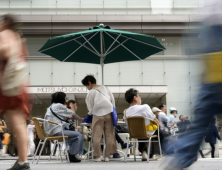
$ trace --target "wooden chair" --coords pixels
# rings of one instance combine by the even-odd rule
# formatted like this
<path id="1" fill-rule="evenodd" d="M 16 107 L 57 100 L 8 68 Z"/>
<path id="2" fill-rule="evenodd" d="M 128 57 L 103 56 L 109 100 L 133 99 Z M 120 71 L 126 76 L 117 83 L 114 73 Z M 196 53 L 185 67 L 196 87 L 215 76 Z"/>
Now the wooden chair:
<path id="1" fill-rule="evenodd" d="M 39 160 L 42 153 L 44 147 L 47 140 L 49 141 L 53 140 L 57 141 L 54 144 L 53 150 L 52 150 L 50 154 L 50 158 L 49 161 L 51 160 L 51 156 L 55 147 L 56 144 L 60 144 L 65 146 L 65 154 L 67 157 L 68 163 L 70 163 L 65 139 L 68 139 L 68 136 L 64 136 L 63 128 L 62 125 L 58 124 L 58 123 L 43 119 L 34 117 L 32 119 L 35 125 L 35 128 L 38 136 L 40 140 L 37 148 L 35 152 L 34 157 L 32 163 L 34 162 L 36 156 L 41 144 L 42 144 L 42 147 L 37 160 L 37 164 Z M 44 122 L 50 123 L 61 126 L 62 136 L 45 137 L 43 131 L 43 129 L 40 124 Z M 59 146 L 60 159 L 62 162 L 61 150 L 62 146 L 61 149 Z"/>
<path id="2" fill-rule="evenodd" d="M 148 146 L 147 148 L 147 152 L 148 156 L 147 163 L 149 163 L 149 159 L 150 151 L 151 142 L 158 142 L 159 144 L 160 154 L 162 159 L 162 152 L 161 147 L 159 134 L 159 130 L 158 131 L 158 137 L 157 135 L 149 136 L 147 135 L 146 126 L 145 120 L 144 117 L 136 116 L 131 117 L 126 118 L 127 120 L 127 121 L 130 139 L 134 138 L 133 139 L 135 140 L 131 141 L 128 138 L 128 145 L 130 142 L 134 143 L 135 143 L 134 148 L 134 161 L 136 161 L 136 155 L 135 151 L 136 147 L 136 142 L 147 142 Z M 157 138 L 159 139 L 155 141 L 151 141 L 152 138 Z M 150 119 L 148 119 L 157 125 L 159 129 L 159 127 L 158 124 Z M 145 139 L 144 140 L 140 141 L 134 139 Z M 127 144 L 127 154 L 129 149 Z"/>

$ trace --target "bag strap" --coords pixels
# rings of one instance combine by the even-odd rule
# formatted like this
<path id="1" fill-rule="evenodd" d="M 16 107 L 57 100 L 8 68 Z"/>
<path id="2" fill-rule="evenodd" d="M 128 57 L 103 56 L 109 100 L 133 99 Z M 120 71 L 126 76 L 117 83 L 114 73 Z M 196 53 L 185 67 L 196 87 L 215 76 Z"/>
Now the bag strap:
<path id="1" fill-rule="evenodd" d="M 106 95 L 99 90 L 94 88 L 94 90 L 98 91 L 100 93 L 105 96 L 105 97 L 109 99 Z"/>
<path id="2" fill-rule="evenodd" d="M 69 123 L 67 121 L 62 119 L 58 116 L 56 114 L 52 109 L 50 106 L 50 109 L 54 116 L 58 118 L 58 119 L 67 123 Z"/>
<path id="3" fill-rule="evenodd" d="M 107 98 L 111 103 L 112 104 L 111 100 L 103 93 L 99 90 L 97 89 L 93 89 L 97 91 Z"/>

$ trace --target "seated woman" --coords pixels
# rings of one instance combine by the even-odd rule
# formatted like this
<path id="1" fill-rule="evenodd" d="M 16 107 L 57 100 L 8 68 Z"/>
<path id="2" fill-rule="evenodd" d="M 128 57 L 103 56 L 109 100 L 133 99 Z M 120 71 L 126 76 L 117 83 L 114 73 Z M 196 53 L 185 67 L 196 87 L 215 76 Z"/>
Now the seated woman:
<path id="1" fill-rule="evenodd" d="M 65 120 L 65 119 L 70 118 L 75 115 L 75 108 L 73 103 L 70 103 L 70 105 L 71 109 L 70 109 L 65 106 L 66 102 L 66 94 L 62 92 L 57 92 L 53 94 L 52 93 L 52 97 L 51 102 L 52 104 L 47 110 L 45 117 L 46 120 L 49 120 L 63 125 L 64 131 L 64 135 L 69 137 L 68 138 L 67 142 L 69 155 L 70 162 L 82 162 L 76 156 L 76 154 L 81 154 L 83 153 L 83 149 L 84 139 L 83 135 L 78 132 L 69 130 L 66 129 L 70 126 L 64 121 L 62 121 L 55 116 L 51 111 L 52 110 L 56 115 Z M 53 124 L 46 122 L 44 122 L 44 130 L 46 135 L 49 136 L 62 136 L 61 126 Z"/>

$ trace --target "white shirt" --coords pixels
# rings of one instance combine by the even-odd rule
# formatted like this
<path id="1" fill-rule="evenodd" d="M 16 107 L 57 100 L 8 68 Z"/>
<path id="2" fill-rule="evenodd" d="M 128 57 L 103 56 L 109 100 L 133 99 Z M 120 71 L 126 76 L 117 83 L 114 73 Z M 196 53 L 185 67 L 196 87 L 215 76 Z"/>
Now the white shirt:
<path id="1" fill-rule="evenodd" d="M 35 128 L 35 125 L 30 125 L 30 123 L 27 127 L 27 131 L 28 137 L 29 139 L 33 139 L 34 141 L 34 135 L 33 128 Z"/>
<path id="2" fill-rule="evenodd" d="M 164 122 L 168 122 L 168 118 L 164 112 L 159 112 L 158 117 L 158 119 L 161 125 L 161 129 L 163 130 L 167 128 L 166 127 L 164 123 Z"/>
<path id="3" fill-rule="evenodd" d="M 111 92 L 106 86 L 100 86 L 100 87 L 93 89 L 91 89 L 87 95 L 86 100 L 87 107 L 89 111 L 89 114 L 92 114 L 96 116 L 103 116 L 108 114 L 112 112 L 113 110 L 113 105 L 115 108 L 115 100 L 112 93 Z"/>
<path id="4" fill-rule="evenodd" d="M 145 119 L 146 126 L 150 124 L 150 120 L 149 119 L 153 120 L 157 117 L 153 114 L 153 113 L 150 107 L 146 104 L 142 105 L 136 105 L 129 107 L 126 111 L 126 117 L 139 116 L 144 117 Z M 154 131 L 147 131 L 147 133 L 150 137 L 151 136 L 156 132 Z M 127 122 L 126 120 L 123 121 Z M 125 120 L 125 115 L 124 118 Z M 148 119 L 146 118 L 150 118 Z"/>

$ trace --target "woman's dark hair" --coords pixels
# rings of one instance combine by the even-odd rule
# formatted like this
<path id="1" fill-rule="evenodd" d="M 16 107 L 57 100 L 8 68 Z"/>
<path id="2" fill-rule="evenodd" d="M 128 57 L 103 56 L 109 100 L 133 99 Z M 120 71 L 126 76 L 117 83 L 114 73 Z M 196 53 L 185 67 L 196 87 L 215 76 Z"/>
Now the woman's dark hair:
<path id="1" fill-rule="evenodd" d="M 133 102 L 134 96 L 137 96 L 138 92 L 138 90 L 131 88 L 130 89 L 126 91 L 125 95 L 125 99 L 129 104 Z"/>
<path id="2" fill-rule="evenodd" d="M 163 108 L 165 104 L 164 103 L 160 103 L 159 105 L 159 109 L 162 109 Z"/>
<path id="3" fill-rule="evenodd" d="M 66 94 L 62 92 L 55 92 L 57 93 L 53 93 L 51 97 L 51 103 L 56 103 L 65 104 L 66 100 Z"/>
<path id="4" fill-rule="evenodd" d="M 69 107 L 70 103 L 76 104 L 75 103 L 77 102 L 73 100 L 69 100 L 67 103 L 67 108 L 71 109 L 70 105 Z"/>
<path id="5" fill-rule="evenodd" d="M 96 80 L 94 76 L 92 75 L 88 75 L 82 80 L 82 84 L 85 86 L 89 86 L 89 82 L 91 82 L 91 84 L 96 84 Z"/>
<path id="6" fill-rule="evenodd" d="M 3 22 L 7 22 L 7 28 L 5 29 L 9 29 L 14 30 L 19 26 L 17 22 L 16 24 L 16 20 L 14 16 L 7 14 L 2 16 L 1 17 Z"/>

